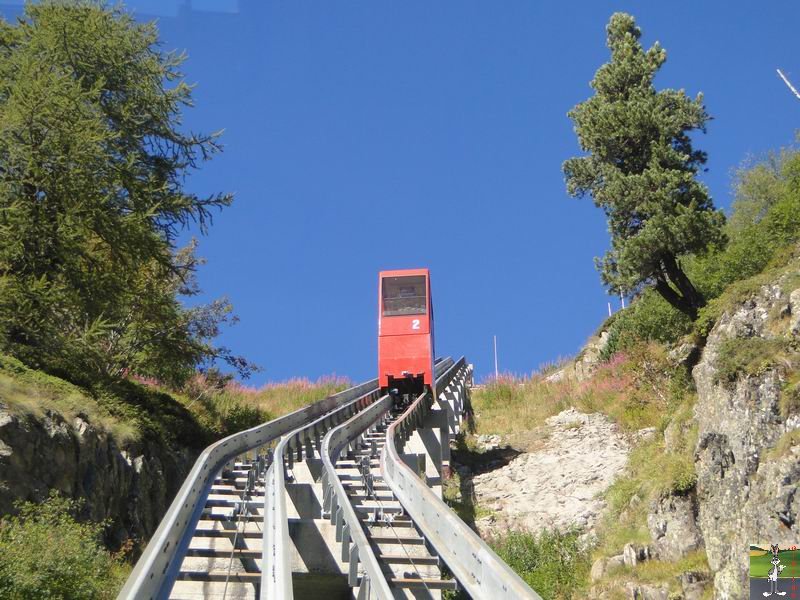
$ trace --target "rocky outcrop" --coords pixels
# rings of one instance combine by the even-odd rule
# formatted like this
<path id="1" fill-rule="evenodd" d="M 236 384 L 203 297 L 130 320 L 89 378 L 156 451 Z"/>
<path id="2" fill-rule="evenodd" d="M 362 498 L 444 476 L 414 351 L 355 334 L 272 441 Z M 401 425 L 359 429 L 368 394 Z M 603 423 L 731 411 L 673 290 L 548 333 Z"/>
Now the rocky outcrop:
<path id="1" fill-rule="evenodd" d="M 574 379 L 578 381 L 583 381 L 590 378 L 601 362 L 601 358 L 610 340 L 608 331 L 602 331 L 596 336 L 592 338 L 588 341 L 574 361 L 570 362 L 563 367 L 552 373 L 544 379 L 548 382 L 553 383 L 568 379 Z"/>
<path id="2" fill-rule="evenodd" d="M 739 374 L 732 382 L 721 376 L 720 361 L 727 340 L 796 338 L 800 329 L 800 289 L 787 289 L 787 277 L 763 288 L 753 297 L 722 316 L 710 333 L 701 359 L 693 371 L 698 397 L 694 412 L 700 435 L 695 455 L 697 478 L 698 524 L 704 538 L 709 564 L 714 573 L 715 599 L 747 597 L 748 556 L 747 547 L 752 543 L 796 544 L 800 536 L 800 496 L 797 491 L 800 480 L 800 448 L 794 447 L 777 457 L 771 450 L 782 436 L 800 427 L 800 415 L 782 416 L 779 407 L 786 365 L 776 364 L 753 375 Z"/>
<path id="3" fill-rule="evenodd" d="M 113 547 L 130 537 L 141 540 L 149 539 L 192 465 L 196 454 L 186 449 L 174 450 L 164 445 L 151 442 L 137 442 L 120 447 L 111 435 L 80 416 L 68 423 L 60 414 L 48 412 L 42 417 L 13 414 L 0 402 L 0 514 L 13 513 L 16 500 L 41 501 L 54 489 L 66 496 L 85 499 L 85 516 L 96 521 L 110 519 L 107 543 Z"/>
<path id="4" fill-rule="evenodd" d="M 537 532 L 545 528 L 567 529 L 575 526 L 590 533 L 605 505 L 601 496 L 625 465 L 629 451 L 629 444 L 617 427 L 601 414 L 584 414 L 571 408 L 547 419 L 548 437 L 542 448 L 532 452 L 521 454 L 506 465 L 487 473 L 476 475 L 471 479 L 478 505 L 492 511 L 492 515 L 478 520 L 476 526 L 482 534 L 492 534 L 512 527 Z"/>
<path id="5" fill-rule="evenodd" d="M 653 549 L 655 554 L 660 560 L 677 561 L 693 551 L 697 550 L 703 546 L 703 538 L 697 523 L 698 506 L 694 491 L 684 495 L 669 495 L 661 497 L 654 502 L 647 519 L 648 527 L 653 543 Z"/>

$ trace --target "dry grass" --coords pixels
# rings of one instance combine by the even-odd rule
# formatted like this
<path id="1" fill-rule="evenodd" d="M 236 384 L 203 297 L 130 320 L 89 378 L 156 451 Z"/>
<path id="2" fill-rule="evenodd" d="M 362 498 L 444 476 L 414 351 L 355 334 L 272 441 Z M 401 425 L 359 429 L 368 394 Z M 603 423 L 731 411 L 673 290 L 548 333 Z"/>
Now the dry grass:
<path id="1" fill-rule="evenodd" d="M 681 560 L 674 562 L 670 562 L 658 560 L 649 560 L 639 564 L 635 567 L 623 567 L 611 572 L 594 588 L 596 592 L 605 592 L 612 598 L 627 598 L 624 592 L 624 585 L 630 582 L 663 586 L 667 586 L 671 594 L 682 592 L 678 577 L 687 572 L 711 573 L 704 551 L 698 551 L 689 554 Z"/>
<path id="2" fill-rule="evenodd" d="M 80 416 L 96 427 L 111 434 L 121 445 L 151 434 L 164 440 L 170 439 L 184 445 L 201 447 L 215 440 L 272 419 L 307 405 L 348 387 L 350 383 L 346 379 L 334 376 L 324 377 L 314 382 L 302 378 L 280 383 L 270 383 L 258 389 L 246 387 L 234 382 L 221 386 L 212 384 L 199 375 L 180 393 L 164 388 L 158 382 L 138 379 L 124 382 L 112 389 L 94 393 L 57 378 L 29 368 L 14 358 L 0 355 L 0 405 L 17 414 L 41 417 L 50 411 L 60 414 L 68 422 Z"/>
<path id="3" fill-rule="evenodd" d="M 571 379 L 550 383 L 539 373 L 526 378 L 505 375 L 493 380 L 474 392 L 472 400 L 476 416 L 477 432 L 503 435 L 512 438 L 522 435 L 543 425 L 546 419 L 570 407 L 586 412 L 603 412 L 627 430 L 661 425 L 665 414 L 682 401 L 686 386 L 676 385 L 674 369 L 668 363 L 664 347 L 652 343 L 639 346 L 626 353 L 618 353 L 609 361 L 601 365 L 590 379 L 581 382 Z"/>
<path id="4" fill-rule="evenodd" d="M 0 405 L 5 405 L 14 414 L 41 417 L 49 411 L 60 414 L 65 420 L 71 421 L 80 415 L 95 426 L 110 433 L 121 443 L 135 439 L 138 433 L 135 425 L 114 415 L 107 407 L 78 387 L 57 378 L 29 369 L 13 358 L 0 355 Z"/>
<path id="5" fill-rule="evenodd" d="M 246 387 L 239 384 L 231 384 L 226 388 L 226 392 L 270 415 L 274 418 L 286 414 L 341 391 L 353 384 L 345 377 L 334 376 L 325 376 L 313 381 L 303 378 L 297 378 L 282 382 L 271 382 L 259 388 Z"/>

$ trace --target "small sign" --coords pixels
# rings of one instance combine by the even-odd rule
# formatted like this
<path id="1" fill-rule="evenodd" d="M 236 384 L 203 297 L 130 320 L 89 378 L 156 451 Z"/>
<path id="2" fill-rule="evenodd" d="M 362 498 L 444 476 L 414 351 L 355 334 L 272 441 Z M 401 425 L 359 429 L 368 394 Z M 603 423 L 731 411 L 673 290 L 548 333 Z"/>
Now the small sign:
<path id="1" fill-rule="evenodd" d="M 750 544 L 749 551 L 749 574 L 750 598 L 781 597 L 793 600 L 800 600 L 800 551 L 796 545 L 787 546 L 769 543 Z"/>

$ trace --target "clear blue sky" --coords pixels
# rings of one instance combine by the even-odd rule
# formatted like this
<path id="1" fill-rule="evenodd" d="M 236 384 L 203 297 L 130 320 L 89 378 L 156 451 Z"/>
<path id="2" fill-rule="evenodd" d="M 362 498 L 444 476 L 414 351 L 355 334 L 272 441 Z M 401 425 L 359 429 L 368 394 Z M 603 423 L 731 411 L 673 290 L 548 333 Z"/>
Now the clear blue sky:
<path id="1" fill-rule="evenodd" d="M 376 274 L 380 269 L 427 266 L 432 270 L 438 354 L 467 355 L 481 377 L 492 372 L 492 334 L 498 335 L 501 370 L 523 374 L 556 357 L 575 353 L 606 315 L 607 298 L 591 260 L 605 251 L 608 240 L 603 214 L 588 200 L 570 199 L 565 192 L 560 163 L 579 151 L 567 110 L 590 95 L 589 80 L 608 56 L 603 31 L 611 12 L 624 9 L 637 17 L 646 46 L 659 39 L 669 54 L 657 85 L 703 92 L 714 121 L 695 143 L 709 153 L 709 172 L 703 176 L 718 206 L 729 207 L 732 170 L 749 157 L 791 143 L 800 118 L 800 103 L 776 76 L 776 66 L 800 83 L 796 35 L 800 3 L 792 1 L 622 2 L 596 1 L 404 1 L 128 0 L 140 19 L 158 18 L 164 48 L 187 50 L 186 79 L 196 83 L 196 108 L 185 114 L 187 128 L 208 131 L 224 128 L 225 152 L 191 177 L 188 185 L 198 192 L 234 191 L 235 205 L 219 215 L 199 250 L 208 260 L 199 277 L 208 299 L 228 294 L 242 321 L 223 335 L 222 342 L 265 367 L 252 382 L 335 373 L 363 381 L 376 375 Z M 20 2 L 0 2 L 0 11 L 8 17 L 18 14 Z"/>

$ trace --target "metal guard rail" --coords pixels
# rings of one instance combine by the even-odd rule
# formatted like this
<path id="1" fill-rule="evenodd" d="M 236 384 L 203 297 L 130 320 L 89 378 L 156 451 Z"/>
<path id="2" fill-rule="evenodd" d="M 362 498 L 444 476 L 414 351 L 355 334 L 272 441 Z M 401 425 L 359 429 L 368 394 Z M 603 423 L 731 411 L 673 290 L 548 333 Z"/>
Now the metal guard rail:
<path id="1" fill-rule="evenodd" d="M 285 469 L 284 458 L 288 458 L 290 466 L 295 452 L 299 461 L 302 457 L 302 451 L 304 444 L 309 454 L 313 454 L 314 446 L 319 454 L 322 448 L 322 436 L 332 427 L 345 421 L 371 404 L 378 398 L 379 390 L 375 388 L 367 393 L 312 421 L 301 426 L 282 438 L 275 450 L 273 462 L 267 474 L 264 501 L 264 509 L 265 521 L 263 535 L 262 571 L 260 597 L 273 600 L 292 600 L 293 594 L 290 546 L 285 488 Z M 291 450 L 287 456 L 287 448 Z"/>
<path id="2" fill-rule="evenodd" d="M 214 479 L 218 471 L 227 463 L 243 453 L 268 444 L 283 435 L 347 402 L 377 388 L 377 378 L 348 389 L 274 420 L 225 438 L 209 446 L 200 455 L 118 596 L 118 600 L 152 600 L 168 598 Z"/>
<path id="3" fill-rule="evenodd" d="M 446 564 L 459 583 L 474 598 L 542 600 L 540 596 L 529 587 L 509 566 L 498 557 L 480 537 L 457 516 L 401 459 L 396 445 L 402 446 L 430 409 L 431 399 L 428 394 L 418 398 L 400 419 L 394 422 L 387 430 L 385 447 L 381 457 L 381 469 L 384 479 L 409 515 Z M 458 385 L 462 385 L 468 368 L 463 357 L 450 368 Z M 437 385 L 437 394 L 444 391 L 446 385 L 440 389 Z M 463 375 L 459 382 L 456 376 L 459 372 Z"/>
<path id="4" fill-rule="evenodd" d="M 393 399 L 388 394 L 350 420 L 330 431 L 323 441 L 322 457 L 324 468 L 322 479 L 324 494 L 323 514 L 336 527 L 336 540 L 342 544 L 342 559 L 349 562 L 348 583 L 352 588 L 358 586 L 358 565 L 363 564 L 365 572 L 360 584 L 359 600 L 369 599 L 373 591 L 381 600 L 392 599 L 392 593 L 374 553 L 371 548 L 354 509 L 347 496 L 345 488 L 336 473 L 333 463 L 350 442 L 378 423 L 381 419 L 392 407 Z"/>
<path id="5" fill-rule="evenodd" d="M 284 457 L 287 447 L 297 451 L 297 458 L 301 460 L 303 443 L 307 443 L 309 451 L 314 451 L 311 447 L 312 437 L 316 443 L 317 452 L 321 451 L 320 440 L 320 429 L 326 432 L 331 426 L 338 425 L 374 402 L 380 391 L 376 388 L 342 406 L 336 410 L 325 414 L 313 422 L 304 424 L 282 438 L 275 450 L 273 463 L 268 471 L 264 501 L 265 521 L 263 540 L 262 571 L 260 598 L 271 600 L 291 600 L 293 594 L 288 517 L 286 506 Z M 440 372 L 452 363 L 451 359 L 440 360 L 435 364 L 435 373 Z"/>
<path id="6" fill-rule="evenodd" d="M 393 401 L 388 394 L 341 425 L 331 430 L 324 438 L 322 448 L 322 459 L 324 467 L 322 476 L 323 492 L 323 514 L 335 526 L 336 540 L 342 544 L 342 560 L 349 562 L 348 583 L 351 587 L 359 586 L 358 575 L 358 565 L 363 563 L 365 574 L 360 583 L 358 600 L 367 600 L 375 595 L 381 600 L 391 600 L 394 596 L 376 557 L 364 533 L 355 511 L 337 474 L 333 463 L 346 448 L 353 448 L 358 446 L 365 433 L 375 428 L 392 407 Z M 435 369 L 438 375 L 448 370 L 453 363 L 452 359 L 448 358 L 437 363 Z"/>

